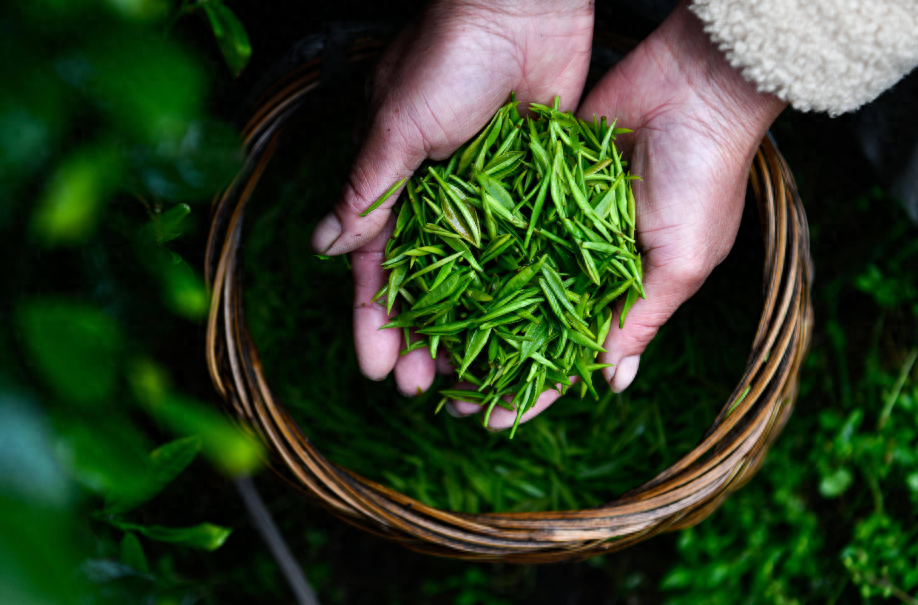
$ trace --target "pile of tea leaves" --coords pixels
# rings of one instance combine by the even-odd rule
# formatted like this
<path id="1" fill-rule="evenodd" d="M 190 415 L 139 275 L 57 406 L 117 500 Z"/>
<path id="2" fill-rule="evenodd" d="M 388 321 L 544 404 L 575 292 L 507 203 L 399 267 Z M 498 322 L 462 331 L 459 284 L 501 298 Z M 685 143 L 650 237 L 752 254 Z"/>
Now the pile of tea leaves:
<path id="1" fill-rule="evenodd" d="M 388 282 L 374 298 L 383 299 L 390 314 L 398 301 L 403 311 L 382 328 L 404 329 L 407 351 L 426 347 L 434 359 L 441 346 L 458 372 L 458 377 L 477 388 L 441 391 L 444 396 L 477 403 L 486 410 L 481 419 L 485 427 L 496 404 L 517 413 L 510 437 L 514 436 L 522 414 L 532 407 L 545 388 L 571 386 L 568 376 L 580 377 L 581 398 L 589 391 L 598 400 L 591 373 L 608 365 L 595 362 L 613 322 L 611 304 L 620 296 L 626 296 L 620 328 L 636 298 L 643 295 L 641 257 L 635 245 L 635 200 L 623 159 L 614 142 L 616 135 L 631 131 L 595 118 L 591 123 L 559 110 L 560 100 L 556 96 L 553 107 L 532 103 L 532 117 L 522 118 L 513 100 L 497 112 L 489 124 L 448 160 L 429 164 L 408 180 L 382 266 L 389 271 Z M 398 182 L 363 214 L 370 214 L 402 184 Z M 421 337 L 412 343 L 409 328 Z"/>
<path id="2" fill-rule="evenodd" d="M 264 174 L 247 211 L 243 245 L 244 311 L 272 390 L 316 447 L 332 462 L 435 507 L 462 512 L 563 510 L 597 506 L 654 477 L 698 443 L 741 377 L 761 307 L 761 276 L 748 268 L 763 266 L 760 233 L 754 212 L 744 219 L 736 248 L 693 298 L 679 309 L 646 350 L 634 384 L 622 394 L 614 394 L 600 380 L 595 384 L 600 401 L 569 394 L 556 401 L 550 412 L 530 420 L 511 442 L 506 434 L 483 431 L 474 418 L 462 420 L 434 413 L 440 390 L 454 385 L 456 376 L 442 376 L 425 395 L 408 399 L 398 394 L 391 377 L 381 383 L 361 377 L 352 344 L 352 280 L 345 259 L 317 259 L 307 243 L 313 227 L 337 199 L 356 152 L 349 129 L 335 119 L 351 97 L 314 107 L 305 126 L 293 128 Z"/>

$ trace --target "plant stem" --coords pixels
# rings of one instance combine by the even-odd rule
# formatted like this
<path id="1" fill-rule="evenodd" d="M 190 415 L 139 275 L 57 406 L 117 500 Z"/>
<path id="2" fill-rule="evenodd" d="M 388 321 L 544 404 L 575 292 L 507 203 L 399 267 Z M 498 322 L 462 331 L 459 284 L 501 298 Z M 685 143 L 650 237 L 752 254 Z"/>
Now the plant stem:
<path id="1" fill-rule="evenodd" d="M 278 564 L 292 591 L 298 605 L 319 605 L 318 599 L 303 572 L 302 568 L 293 556 L 256 489 L 251 477 L 242 476 L 235 479 L 234 483 L 245 505 L 254 526 L 263 539 L 272 555 Z"/>
<path id="2" fill-rule="evenodd" d="M 918 356 L 918 349 L 913 349 L 905 360 L 894 388 L 885 402 L 884 407 L 878 420 L 877 429 L 879 431 L 883 430 L 889 419 L 891 412 L 912 369 Z"/>

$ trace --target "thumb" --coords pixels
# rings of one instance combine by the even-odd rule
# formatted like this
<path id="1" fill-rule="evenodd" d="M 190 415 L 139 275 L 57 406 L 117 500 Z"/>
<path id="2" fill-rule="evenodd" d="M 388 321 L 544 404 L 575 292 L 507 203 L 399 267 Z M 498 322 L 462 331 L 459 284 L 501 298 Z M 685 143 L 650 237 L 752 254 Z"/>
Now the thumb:
<path id="1" fill-rule="evenodd" d="M 339 200 L 331 212 L 319 221 L 312 234 L 310 244 L 317 253 L 335 255 L 351 251 L 372 240 L 384 227 L 404 185 L 390 191 L 395 184 L 411 176 L 427 155 L 424 138 L 411 121 L 402 119 L 398 109 L 391 110 L 384 106 L 377 111 L 369 132 L 352 168 Z M 365 216 L 361 216 L 385 193 L 390 193 L 383 203 Z"/>
<path id="2" fill-rule="evenodd" d="M 669 319 L 679 306 L 689 299 L 701 286 L 716 263 L 708 263 L 701 260 L 677 260 L 661 259 L 659 249 L 651 249 L 643 260 L 645 299 L 638 298 L 627 313 L 623 327 L 619 328 L 624 299 L 619 301 L 613 313 L 612 327 L 604 345 L 608 353 L 600 354 L 597 362 L 615 364 L 603 370 L 603 374 L 614 392 L 619 393 L 630 386 L 638 370 L 641 355 L 664 323 Z"/>

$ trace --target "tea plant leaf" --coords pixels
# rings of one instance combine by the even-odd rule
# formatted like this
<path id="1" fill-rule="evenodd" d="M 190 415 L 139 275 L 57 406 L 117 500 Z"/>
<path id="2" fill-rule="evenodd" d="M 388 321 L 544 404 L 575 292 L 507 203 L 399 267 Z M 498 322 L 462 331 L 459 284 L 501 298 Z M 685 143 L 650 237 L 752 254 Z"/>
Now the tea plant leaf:
<path id="1" fill-rule="evenodd" d="M 251 58 L 252 50 L 245 28 L 232 10 L 220 2 L 209 1 L 200 3 L 208 18 L 219 48 L 227 64 L 234 76 L 238 76 L 241 71 L 245 68 Z"/>
<path id="2" fill-rule="evenodd" d="M 388 189 L 363 212 L 358 215 L 361 217 L 365 217 L 375 210 L 391 197 L 405 182 L 408 178 L 403 178 L 395 183 Z"/>

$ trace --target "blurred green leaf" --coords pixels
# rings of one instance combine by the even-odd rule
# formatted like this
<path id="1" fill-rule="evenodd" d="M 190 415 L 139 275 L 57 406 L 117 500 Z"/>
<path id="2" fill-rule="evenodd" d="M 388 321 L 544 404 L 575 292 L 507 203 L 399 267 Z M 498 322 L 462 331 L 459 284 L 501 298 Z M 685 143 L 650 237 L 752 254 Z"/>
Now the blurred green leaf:
<path id="1" fill-rule="evenodd" d="M 120 545 L 120 550 L 119 561 L 123 564 L 128 566 L 142 573 L 149 573 L 150 569 L 142 545 L 134 532 L 126 531 Z"/>
<path id="2" fill-rule="evenodd" d="M 148 224 L 143 227 L 142 232 L 142 236 L 160 245 L 179 237 L 182 233 L 181 222 L 191 213 L 191 208 L 186 204 L 178 204 L 164 212 L 154 211 Z"/>
<path id="3" fill-rule="evenodd" d="M 819 486 L 819 491 L 821 495 L 827 498 L 834 498 L 844 493 L 852 484 L 854 480 L 853 474 L 846 468 L 840 468 L 830 474 L 822 477 Z"/>
<path id="4" fill-rule="evenodd" d="M 198 275 L 183 259 L 178 262 L 165 265 L 162 272 L 164 302 L 169 309 L 181 316 L 194 320 L 204 317 L 209 309 L 210 299 L 202 276 Z"/>
<path id="5" fill-rule="evenodd" d="M 147 231 L 138 240 L 137 247 L 138 254 L 145 266 L 157 279 L 161 287 L 162 299 L 168 309 L 177 314 L 188 319 L 195 320 L 203 318 L 209 310 L 210 299 L 203 277 L 193 269 L 177 254 L 162 245 L 157 244 Z"/>
<path id="6" fill-rule="evenodd" d="M 148 468 L 145 474 L 145 479 L 138 490 L 132 493 L 124 494 L 116 494 L 106 498 L 104 509 L 105 514 L 123 514 L 135 508 L 157 495 L 183 471 L 194 459 L 201 448 L 201 439 L 197 436 L 192 436 L 175 440 L 153 451 L 150 455 Z"/>
<path id="7" fill-rule="evenodd" d="M 53 451 L 53 434 L 44 419 L 28 400 L 6 393 L 0 393 L 0 491 L 8 497 L 13 497 L 40 505 L 61 508 L 69 502 L 73 491 L 71 481 Z"/>
<path id="8" fill-rule="evenodd" d="M 70 511 L 38 506 L 31 502 L 15 501 L 0 494 L 0 603 L 20 605 L 63 605 L 76 603 L 78 594 L 73 572 L 78 562 L 78 552 L 75 546 L 73 531 L 76 521 Z"/>
<path id="9" fill-rule="evenodd" d="M 109 603 L 113 605 L 123 603 L 151 603 L 155 601 L 149 597 L 149 585 L 152 577 L 120 561 L 108 558 L 88 558 L 82 562 L 79 568 L 80 574 L 92 584 L 101 585 L 106 585 L 103 590 L 94 590 L 92 595 L 100 600 L 95 602 L 100 605 Z M 81 595 L 85 597 L 90 595 Z"/>
<path id="10" fill-rule="evenodd" d="M 155 525 L 147 526 L 135 524 L 112 518 L 104 518 L 105 521 L 123 530 L 136 532 L 153 540 L 178 544 L 210 551 L 218 549 L 232 533 L 232 529 L 222 527 L 208 523 L 203 523 L 190 527 L 172 528 Z"/>
<path id="11" fill-rule="evenodd" d="M 196 436 L 177 439 L 158 448 L 150 454 L 151 463 L 160 478 L 170 482 L 192 462 L 201 448 L 201 438 Z"/>
<path id="12" fill-rule="evenodd" d="M 8 193 L 51 157 L 69 113 L 66 91 L 54 73 L 48 66 L 27 58 L 15 61 L 16 67 L 11 69 L 0 68 L 0 76 L 4 79 L 5 85 L 0 92 L 0 190 Z M 10 36 L 0 42 L 0 51 L 5 57 L 14 54 L 26 44 L 20 37 Z"/>
<path id="13" fill-rule="evenodd" d="M 145 492 L 147 484 L 148 461 L 145 454 L 146 440 L 136 427 L 123 418 L 106 418 L 104 422 L 61 414 L 55 423 L 61 440 L 61 451 L 72 470 L 74 478 L 88 490 L 115 501 L 130 501 L 141 497 Z"/>
<path id="14" fill-rule="evenodd" d="M 62 299 L 45 298 L 28 300 L 19 305 L 17 317 L 18 325 L 27 351 L 36 368 L 60 397 L 78 404 L 96 404 L 108 401 L 115 389 L 118 367 L 118 359 L 122 346 L 122 335 L 116 322 L 99 309 L 92 306 Z"/>
<path id="15" fill-rule="evenodd" d="M 242 165 L 243 154 L 238 131 L 230 126 L 219 121 L 207 119 L 196 119 L 185 124 L 181 130 L 169 135 L 163 133 L 155 142 L 136 146 L 130 151 L 131 169 L 127 186 L 142 195 L 164 200 L 196 202 L 209 200 L 217 190 L 229 183 Z"/>
<path id="16" fill-rule="evenodd" d="M 238 75 L 248 63 L 252 53 L 252 49 L 245 28 L 234 13 L 221 2 L 217 1 L 204 2 L 202 7 L 207 15 L 216 39 L 219 48 L 227 64 L 234 75 Z"/>
<path id="17" fill-rule="evenodd" d="M 918 472 L 914 472 L 909 474 L 906 478 L 906 482 L 909 489 L 912 493 L 918 494 Z"/>
<path id="18" fill-rule="evenodd" d="M 153 407 L 153 415 L 176 433 L 201 436 L 204 455 L 230 475 L 249 474 L 258 469 L 262 463 L 263 449 L 259 443 L 234 425 L 223 415 L 214 409 L 187 398 L 172 395 L 167 397 Z"/>
<path id="19" fill-rule="evenodd" d="M 106 146 L 94 146 L 77 151 L 66 157 L 51 177 L 32 219 L 32 230 L 44 244 L 52 246 L 84 243 L 92 236 L 105 204 L 118 186 L 122 167 L 121 158 L 114 148 Z"/>
<path id="20" fill-rule="evenodd" d="M 264 450 L 260 442 L 232 424 L 227 417 L 215 410 L 189 398 L 174 394 L 169 389 L 166 376 L 156 365 L 148 361 L 141 360 L 134 363 L 129 371 L 129 380 L 139 401 L 155 419 L 176 434 L 200 436 L 203 454 L 212 462 L 231 475 L 250 474 L 261 466 Z"/>
<path id="21" fill-rule="evenodd" d="M 168 0 L 106 0 L 108 5 L 121 16 L 127 19 L 138 21 L 156 21 L 163 18 L 168 14 L 171 4 Z"/>
<path id="22" fill-rule="evenodd" d="M 123 28 L 117 32 L 101 38 L 87 54 L 91 67 L 92 90 L 97 102 L 118 124 L 126 132 L 149 143 L 180 140 L 191 122 L 199 117 L 204 99 L 204 77 L 196 61 L 172 41 L 145 31 Z"/>
<path id="23" fill-rule="evenodd" d="M 176 206 L 161 214 L 160 219 L 160 237 L 161 243 L 169 241 L 181 235 L 182 231 L 180 224 L 191 211 L 190 207 L 186 204 L 177 204 Z"/>

